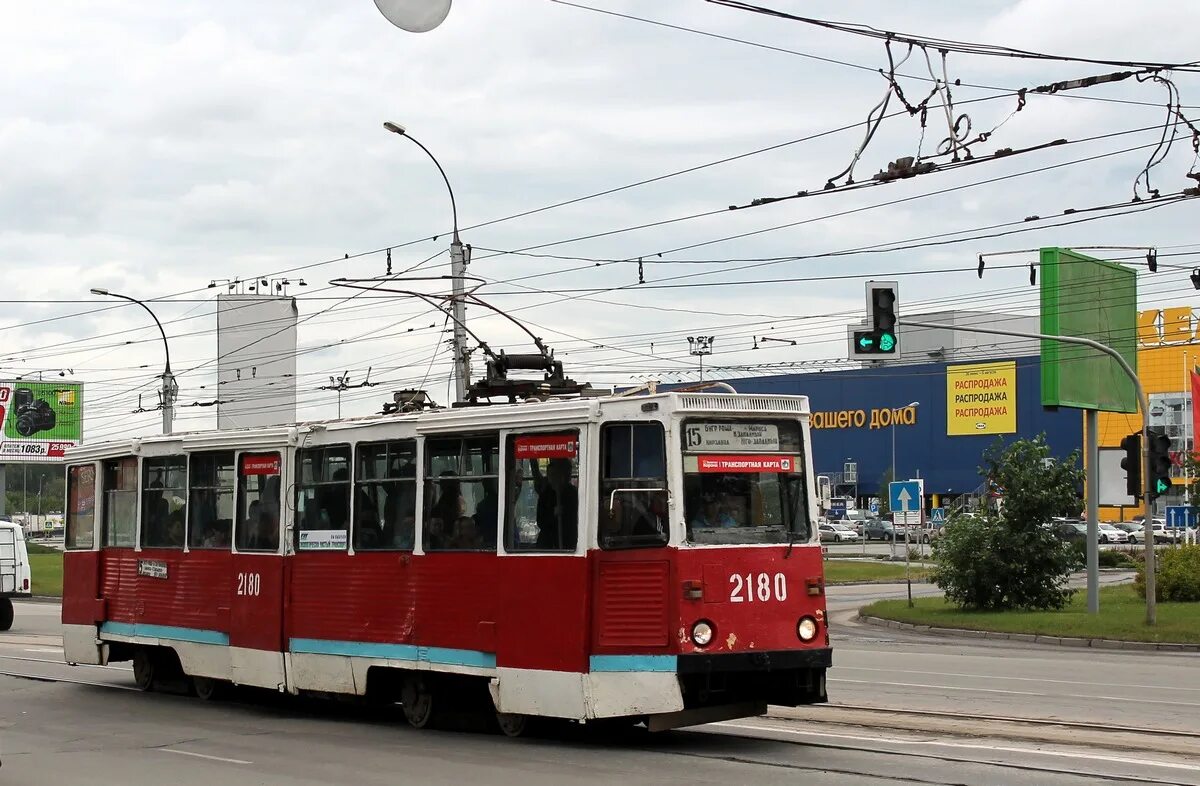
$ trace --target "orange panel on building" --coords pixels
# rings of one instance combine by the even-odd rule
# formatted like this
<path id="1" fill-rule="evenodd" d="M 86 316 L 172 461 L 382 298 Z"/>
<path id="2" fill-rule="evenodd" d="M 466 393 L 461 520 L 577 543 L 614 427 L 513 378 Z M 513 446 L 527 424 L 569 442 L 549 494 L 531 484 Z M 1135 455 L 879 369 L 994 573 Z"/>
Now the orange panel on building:
<path id="1" fill-rule="evenodd" d="M 1197 338 L 1200 320 L 1189 306 L 1139 312 L 1137 319 L 1139 345 L 1138 356 L 1138 373 L 1147 395 L 1151 400 L 1152 414 L 1156 408 L 1155 399 L 1177 401 L 1185 405 L 1182 411 L 1174 449 L 1192 450 L 1190 395 L 1190 371 L 1200 364 L 1200 342 Z M 1100 412 L 1098 420 L 1100 448 L 1117 448 L 1123 437 L 1139 429 L 1141 424 L 1141 415 Z M 1142 513 L 1143 509 L 1140 505 L 1134 508 L 1100 507 L 1101 520 L 1118 520 Z M 1173 480 L 1178 485 L 1183 481 L 1177 478 Z"/>

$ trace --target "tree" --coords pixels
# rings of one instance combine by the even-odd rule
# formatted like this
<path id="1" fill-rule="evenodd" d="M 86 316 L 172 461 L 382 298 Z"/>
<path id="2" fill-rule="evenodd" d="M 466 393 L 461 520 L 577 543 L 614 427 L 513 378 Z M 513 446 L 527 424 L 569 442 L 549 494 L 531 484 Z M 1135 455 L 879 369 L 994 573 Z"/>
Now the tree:
<path id="1" fill-rule="evenodd" d="M 1058 539 L 1047 525 L 1054 517 L 1078 515 L 1081 504 L 1078 490 L 1084 481 L 1077 451 L 1061 462 L 1052 458 L 1043 434 L 1031 440 L 1019 440 L 1005 447 L 999 440 L 985 452 L 980 473 L 1003 491 L 1003 502 L 999 510 L 987 509 L 981 517 L 954 517 L 933 549 L 936 564 L 931 578 L 951 602 L 968 609 L 1057 609 L 1067 605 L 1073 591 L 1066 586 L 1071 572 L 1082 566 L 1077 551 Z"/>

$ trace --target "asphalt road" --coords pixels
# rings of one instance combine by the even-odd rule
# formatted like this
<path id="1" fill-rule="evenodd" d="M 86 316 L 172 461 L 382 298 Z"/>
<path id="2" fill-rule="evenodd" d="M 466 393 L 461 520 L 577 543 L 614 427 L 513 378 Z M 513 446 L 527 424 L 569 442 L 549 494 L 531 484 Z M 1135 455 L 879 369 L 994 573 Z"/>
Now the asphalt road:
<path id="1" fill-rule="evenodd" d="M 367 784 L 518 784 L 522 786 L 611 783 L 704 784 L 981 784 L 1073 786 L 1133 778 L 1138 782 L 1200 784 L 1195 762 L 1171 755 L 1099 750 L 1059 744 L 1009 742 L 984 738 L 868 731 L 773 720 L 742 721 L 656 735 L 634 733 L 613 740 L 561 729 L 532 739 L 512 740 L 478 731 L 414 731 L 392 716 L 367 713 L 356 706 L 270 699 L 207 705 L 194 698 L 0 677 L 1 783 L 104 786 L 108 784 L 201 786 Z"/>
<path id="2" fill-rule="evenodd" d="M 1080 728 L 1035 723 L 1039 719 L 1103 726 L 1200 731 L 1200 656 L 1087 650 L 930 637 L 860 625 L 850 619 L 860 605 L 882 597 L 904 597 L 902 584 L 831 588 L 829 605 L 835 633 L 835 664 L 828 688 L 834 706 L 772 711 L 772 716 L 656 735 L 638 734 L 613 740 L 559 730 L 530 740 L 511 740 L 478 732 L 416 732 L 392 715 L 371 714 L 355 705 L 247 693 L 224 705 L 181 696 L 135 693 L 128 667 L 70 667 L 62 664 L 57 629 L 58 604 L 20 603 L 13 631 L 0 635 L 0 672 L 76 682 L 69 683 L 0 677 L 0 784 L 46 783 L 50 772 L 56 784 L 201 784 L 453 783 L 508 784 L 638 783 L 975 784 L 1090 784 L 1119 781 L 1200 784 L 1200 739 L 1122 732 L 1093 742 Z M 859 717 L 863 707 L 887 708 L 905 724 Z M 1035 722 L 1008 726 L 977 719 L 983 716 L 1021 717 Z M 926 585 L 914 585 L 916 594 L 937 593 Z"/>

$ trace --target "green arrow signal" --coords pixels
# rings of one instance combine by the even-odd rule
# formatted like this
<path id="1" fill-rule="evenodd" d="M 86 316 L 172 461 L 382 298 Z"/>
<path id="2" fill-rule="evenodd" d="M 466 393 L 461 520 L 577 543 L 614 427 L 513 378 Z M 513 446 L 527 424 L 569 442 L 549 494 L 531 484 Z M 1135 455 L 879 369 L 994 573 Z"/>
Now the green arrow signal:
<path id="1" fill-rule="evenodd" d="M 1169 490 L 1171 485 L 1169 481 L 1160 478 L 1156 480 L 1156 490 L 1158 494 L 1165 494 Z"/>
<path id="2" fill-rule="evenodd" d="M 884 332 L 880 338 L 879 346 L 881 351 L 888 352 L 892 351 L 895 347 L 896 342 L 895 340 L 895 336 L 890 333 Z"/>
<path id="3" fill-rule="evenodd" d="M 860 347 L 864 348 L 868 348 L 874 344 L 874 340 L 867 336 L 862 336 L 859 340 Z"/>

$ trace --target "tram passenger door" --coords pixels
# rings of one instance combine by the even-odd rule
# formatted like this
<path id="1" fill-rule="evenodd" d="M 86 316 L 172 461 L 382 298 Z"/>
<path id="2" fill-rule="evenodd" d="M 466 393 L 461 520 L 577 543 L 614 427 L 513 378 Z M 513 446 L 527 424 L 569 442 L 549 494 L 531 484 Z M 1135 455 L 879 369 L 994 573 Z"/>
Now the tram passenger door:
<path id="1" fill-rule="evenodd" d="M 507 491 L 503 524 L 504 552 L 501 562 L 497 666 L 521 671 L 500 679 L 501 704 L 513 712 L 551 712 L 550 696 L 569 696 L 569 688 L 559 680 L 587 671 L 587 612 L 588 562 L 579 543 L 580 431 L 567 431 L 509 435 L 505 443 L 505 474 Z M 583 710 L 573 707 L 564 711 L 566 715 Z"/>
<path id="2" fill-rule="evenodd" d="M 283 610 L 284 574 L 281 537 L 281 503 L 284 465 L 279 452 L 240 453 L 238 460 L 237 501 L 234 535 L 233 567 L 230 577 L 231 583 L 230 642 L 233 679 L 236 683 L 272 688 L 284 685 L 283 628 Z"/>

